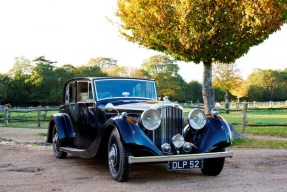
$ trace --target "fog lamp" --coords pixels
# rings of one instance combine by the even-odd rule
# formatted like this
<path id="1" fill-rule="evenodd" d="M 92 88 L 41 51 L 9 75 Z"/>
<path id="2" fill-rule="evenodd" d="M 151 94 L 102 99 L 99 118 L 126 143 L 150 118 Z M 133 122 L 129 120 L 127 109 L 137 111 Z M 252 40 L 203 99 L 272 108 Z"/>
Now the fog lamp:
<path id="1" fill-rule="evenodd" d="M 165 143 L 161 145 L 162 151 L 165 153 L 170 153 L 171 149 L 171 148 L 170 144 L 166 143 Z"/>
<path id="2" fill-rule="evenodd" d="M 189 142 L 185 142 L 183 146 L 183 150 L 186 152 L 190 152 L 192 148 L 193 144 Z"/>
<path id="3" fill-rule="evenodd" d="M 172 137 L 172 142 L 175 147 L 178 148 L 182 147 L 184 144 L 185 143 L 184 138 L 182 135 L 178 134 Z"/>

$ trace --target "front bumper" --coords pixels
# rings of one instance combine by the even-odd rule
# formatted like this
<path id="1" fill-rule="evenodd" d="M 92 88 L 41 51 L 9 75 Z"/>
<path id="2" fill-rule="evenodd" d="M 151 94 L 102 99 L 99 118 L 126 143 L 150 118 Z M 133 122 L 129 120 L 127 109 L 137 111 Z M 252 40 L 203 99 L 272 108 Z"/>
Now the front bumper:
<path id="1" fill-rule="evenodd" d="M 128 164 L 141 163 L 149 163 L 164 162 L 173 161 L 192 160 L 197 160 L 215 158 L 224 158 L 229 157 L 230 159 L 233 155 L 233 150 L 227 150 L 229 151 L 221 152 L 208 153 L 192 154 L 175 155 L 165 156 L 149 156 L 139 157 L 129 156 L 128 162 L 130 163 Z"/>

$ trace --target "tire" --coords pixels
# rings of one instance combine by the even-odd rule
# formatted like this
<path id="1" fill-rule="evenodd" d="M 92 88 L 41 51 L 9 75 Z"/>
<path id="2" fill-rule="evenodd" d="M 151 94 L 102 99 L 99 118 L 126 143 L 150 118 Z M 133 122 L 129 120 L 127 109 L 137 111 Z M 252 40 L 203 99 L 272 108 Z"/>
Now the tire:
<path id="1" fill-rule="evenodd" d="M 203 168 L 201 170 L 204 175 L 212 176 L 216 176 L 220 174 L 224 166 L 225 158 L 215 158 L 213 159 L 205 159 L 203 163 Z M 212 151 L 213 152 L 224 152 L 225 150 L 225 148 L 219 148 Z"/>
<path id="2" fill-rule="evenodd" d="M 129 175 L 130 170 L 130 166 L 128 162 L 128 155 L 124 146 L 121 140 L 119 133 L 117 129 L 114 129 L 111 133 L 108 144 L 108 160 L 109 168 L 111 175 L 114 180 L 122 182 L 127 180 Z"/>
<path id="3" fill-rule="evenodd" d="M 60 151 L 60 143 L 58 133 L 58 129 L 56 125 L 55 125 L 53 129 L 52 139 L 53 147 L 53 152 L 55 157 L 59 159 L 63 159 L 67 157 L 67 153 L 62 151 Z"/>

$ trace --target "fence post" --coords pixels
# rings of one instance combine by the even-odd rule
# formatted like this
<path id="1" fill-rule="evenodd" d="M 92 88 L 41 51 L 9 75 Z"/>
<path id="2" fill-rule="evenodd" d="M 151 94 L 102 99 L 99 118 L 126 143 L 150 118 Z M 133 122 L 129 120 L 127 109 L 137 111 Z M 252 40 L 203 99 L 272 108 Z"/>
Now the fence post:
<path id="1" fill-rule="evenodd" d="M 48 119 L 47 118 L 48 106 L 46 106 L 45 109 L 44 120 Z"/>
<path id="2" fill-rule="evenodd" d="M 246 133 L 246 129 L 247 119 L 247 115 L 248 103 L 244 103 L 243 105 L 242 114 L 243 115 L 242 122 L 242 133 Z"/>
<path id="3" fill-rule="evenodd" d="M 38 115 L 38 127 L 41 127 L 41 110 L 42 106 L 41 105 L 37 107 Z"/>
<path id="4" fill-rule="evenodd" d="M 229 104 L 230 104 L 227 98 L 226 97 L 225 104 L 225 110 L 226 114 L 229 114 Z"/>
<path id="5" fill-rule="evenodd" d="M 8 106 L 4 106 L 4 125 L 8 126 L 9 113 Z"/>

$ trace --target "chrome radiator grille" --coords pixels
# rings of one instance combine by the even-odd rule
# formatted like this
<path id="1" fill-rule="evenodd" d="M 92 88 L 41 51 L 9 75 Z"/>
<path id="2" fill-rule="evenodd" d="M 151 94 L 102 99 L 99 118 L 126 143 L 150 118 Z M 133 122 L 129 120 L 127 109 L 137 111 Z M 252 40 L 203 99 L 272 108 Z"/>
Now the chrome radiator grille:
<path id="1" fill-rule="evenodd" d="M 174 135 L 178 134 L 182 134 L 184 121 L 184 117 L 182 109 L 181 109 L 174 107 L 167 107 L 163 108 L 157 109 L 161 116 L 161 123 L 160 127 L 153 132 L 152 140 L 157 147 L 160 148 L 163 143 L 167 143 L 171 144 L 171 140 Z"/>

